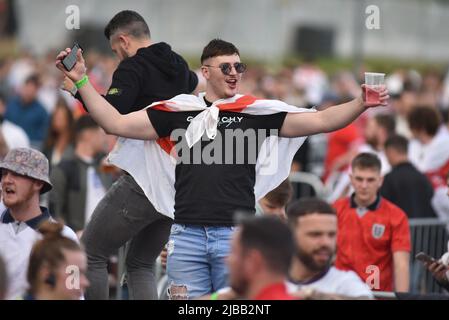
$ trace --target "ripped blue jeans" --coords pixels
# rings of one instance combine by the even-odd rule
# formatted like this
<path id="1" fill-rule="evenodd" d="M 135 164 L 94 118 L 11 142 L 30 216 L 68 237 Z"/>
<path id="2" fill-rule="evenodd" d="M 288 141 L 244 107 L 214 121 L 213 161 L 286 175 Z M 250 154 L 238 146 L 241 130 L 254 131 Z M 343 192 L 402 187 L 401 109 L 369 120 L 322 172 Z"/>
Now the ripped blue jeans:
<path id="1" fill-rule="evenodd" d="M 180 299 L 193 299 L 216 291 L 227 286 L 229 274 L 225 259 L 230 252 L 231 240 L 235 227 L 195 226 L 197 225 L 172 224 L 169 241 L 167 247 L 168 256 L 167 261 L 167 272 L 169 284 L 169 289 L 171 292 L 173 287 L 182 287 L 186 288 L 186 296 Z"/>

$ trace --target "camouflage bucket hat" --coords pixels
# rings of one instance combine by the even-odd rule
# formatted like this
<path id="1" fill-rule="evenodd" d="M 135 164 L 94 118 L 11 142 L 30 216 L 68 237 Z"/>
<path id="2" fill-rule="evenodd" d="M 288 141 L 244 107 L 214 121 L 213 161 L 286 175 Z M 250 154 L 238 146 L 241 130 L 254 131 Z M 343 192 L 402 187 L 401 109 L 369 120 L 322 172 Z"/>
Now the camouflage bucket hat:
<path id="1" fill-rule="evenodd" d="M 35 149 L 27 148 L 17 148 L 9 151 L 5 158 L 0 163 L 0 169 L 6 169 L 20 175 L 36 179 L 45 183 L 41 190 L 41 194 L 49 191 L 53 188 L 49 178 L 49 162 L 45 155 Z"/>

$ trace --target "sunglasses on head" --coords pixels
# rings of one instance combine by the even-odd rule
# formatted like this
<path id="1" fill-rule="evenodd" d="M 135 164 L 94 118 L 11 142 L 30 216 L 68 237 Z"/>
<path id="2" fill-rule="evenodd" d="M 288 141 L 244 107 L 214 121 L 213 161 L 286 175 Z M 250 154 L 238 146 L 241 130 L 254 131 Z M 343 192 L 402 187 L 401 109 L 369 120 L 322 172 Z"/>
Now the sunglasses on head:
<path id="1" fill-rule="evenodd" d="M 223 74 L 225 75 L 229 75 L 232 71 L 232 67 L 234 67 L 237 73 L 243 73 L 246 71 L 247 65 L 243 63 L 239 62 L 237 62 L 233 64 L 227 63 L 223 63 L 218 66 L 204 65 L 205 67 L 209 67 L 220 68 Z"/>

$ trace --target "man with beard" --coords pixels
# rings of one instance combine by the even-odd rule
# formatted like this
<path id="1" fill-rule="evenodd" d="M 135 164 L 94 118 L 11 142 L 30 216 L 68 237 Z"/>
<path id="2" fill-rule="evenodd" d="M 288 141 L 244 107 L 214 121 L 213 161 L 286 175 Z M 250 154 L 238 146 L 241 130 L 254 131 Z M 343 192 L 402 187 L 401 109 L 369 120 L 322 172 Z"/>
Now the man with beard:
<path id="1" fill-rule="evenodd" d="M 293 232 L 296 243 L 296 255 L 294 256 L 289 275 L 289 293 L 297 290 L 306 291 L 310 289 L 326 294 L 331 294 L 325 298 L 372 298 L 372 293 L 368 286 L 352 271 L 341 271 L 332 266 L 332 260 L 336 250 L 337 220 L 335 211 L 329 204 L 322 200 L 314 198 L 304 198 L 291 204 L 287 212 L 288 222 Z"/>
<path id="2" fill-rule="evenodd" d="M 90 300 L 107 300 L 109 295 L 107 263 L 110 256 L 116 253 L 118 249 L 127 243 L 126 259 L 127 281 L 130 299 L 142 300 L 157 299 L 156 279 L 154 275 L 156 258 L 167 241 L 172 223 L 171 219 L 159 213 L 147 198 L 137 181 L 140 177 L 126 171 L 108 191 L 92 213 L 92 217 L 84 232 L 81 240 L 85 246 L 88 259 L 88 277 L 91 284 L 86 293 L 86 298 Z M 189 70 L 188 63 L 165 42 L 156 43 L 152 40 L 149 27 L 142 16 L 135 11 L 125 10 L 116 14 L 105 28 L 104 33 L 109 42 L 111 49 L 121 62 L 113 75 L 111 87 L 103 98 L 121 114 L 126 115 L 142 109 L 154 102 L 167 99 L 179 94 L 193 92 L 199 82 L 195 73 Z M 85 104 L 82 95 L 78 92 L 76 97 Z M 144 155 L 139 155 L 140 160 Z"/>
<path id="3" fill-rule="evenodd" d="M 287 213 L 288 224 L 293 233 L 296 244 L 296 249 L 289 272 L 289 280 L 287 284 L 288 292 L 292 295 L 308 299 L 369 299 L 373 298 L 371 290 L 354 271 L 341 271 L 332 266 L 332 260 L 336 250 L 337 219 L 335 211 L 329 204 L 322 200 L 315 198 L 304 198 L 292 203 L 289 207 Z M 235 283 L 232 289 L 227 287 L 209 296 L 202 297 L 204 299 L 223 300 L 240 299 L 241 289 Z M 231 275 L 231 282 L 237 282 L 236 275 Z"/>
<path id="4" fill-rule="evenodd" d="M 227 262 L 230 271 L 230 275 L 229 279 L 231 287 L 238 296 L 244 299 L 261 300 L 291 300 L 292 298 L 287 292 L 286 282 L 288 271 L 294 251 L 294 243 L 292 234 L 288 227 L 277 218 L 264 216 L 264 217 L 251 218 L 242 222 L 234 234 L 231 243 L 231 252 L 227 258 Z"/>
<path id="5" fill-rule="evenodd" d="M 25 292 L 28 286 L 27 277 L 27 271 L 30 253 L 33 245 L 42 235 L 37 231 L 41 223 L 52 219 L 48 209 L 39 205 L 40 195 L 53 189 L 48 176 L 49 166 L 47 158 L 39 151 L 27 148 L 17 148 L 10 151 L 0 163 L 1 175 L 1 185 L 3 201 L 7 209 L 0 216 L 0 254 L 4 259 L 6 264 L 8 285 L 9 283 L 6 299 L 16 299 L 21 297 Z M 65 226 L 63 230 L 63 235 L 77 242 L 79 242 L 73 230 Z"/>

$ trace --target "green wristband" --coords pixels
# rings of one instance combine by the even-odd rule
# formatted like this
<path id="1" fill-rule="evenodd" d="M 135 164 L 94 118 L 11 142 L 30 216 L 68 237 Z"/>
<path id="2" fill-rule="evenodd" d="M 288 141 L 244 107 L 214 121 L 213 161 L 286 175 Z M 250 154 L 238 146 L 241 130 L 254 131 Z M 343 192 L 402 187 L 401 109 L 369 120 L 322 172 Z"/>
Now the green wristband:
<path id="1" fill-rule="evenodd" d="M 210 295 L 210 300 L 218 300 L 219 295 L 218 292 L 215 292 Z"/>
<path id="2" fill-rule="evenodd" d="M 87 82 L 88 84 L 89 79 L 87 75 L 84 75 L 83 78 L 78 81 L 75 82 L 75 85 L 77 89 L 79 89 L 83 87 Z"/>

